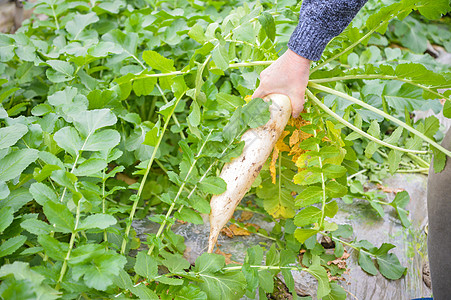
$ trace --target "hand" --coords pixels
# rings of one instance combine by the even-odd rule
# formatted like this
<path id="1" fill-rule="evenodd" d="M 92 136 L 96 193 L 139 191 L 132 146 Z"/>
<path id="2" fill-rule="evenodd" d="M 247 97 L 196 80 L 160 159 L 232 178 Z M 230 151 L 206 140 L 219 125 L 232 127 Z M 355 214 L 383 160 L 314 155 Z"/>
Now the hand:
<path id="1" fill-rule="evenodd" d="M 260 84 L 259 86 L 252 96 L 252 98 L 262 98 L 270 94 L 284 94 L 290 98 L 292 109 L 292 116 L 297 117 L 302 112 L 305 100 L 305 90 L 307 86 L 309 76 L 310 60 L 307 59 L 297 54 L 291 50 L 287 50 L 286 52 L 260 74 Z"/>

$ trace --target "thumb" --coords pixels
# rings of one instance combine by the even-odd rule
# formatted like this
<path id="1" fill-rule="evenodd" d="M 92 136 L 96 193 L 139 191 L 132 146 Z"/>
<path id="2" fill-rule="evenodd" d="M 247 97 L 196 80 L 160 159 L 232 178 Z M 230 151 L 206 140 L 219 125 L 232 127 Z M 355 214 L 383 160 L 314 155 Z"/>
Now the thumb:
<path id="1" fill-rule="evenodd" d="M 297 118 L 301 112 L 302 112 L 305 100 L 304 95 L 304 93 L 300 94 L 302 95 L 298 95 L 290 97 L 292 109 L 292 114 L 293 118 Z"/>

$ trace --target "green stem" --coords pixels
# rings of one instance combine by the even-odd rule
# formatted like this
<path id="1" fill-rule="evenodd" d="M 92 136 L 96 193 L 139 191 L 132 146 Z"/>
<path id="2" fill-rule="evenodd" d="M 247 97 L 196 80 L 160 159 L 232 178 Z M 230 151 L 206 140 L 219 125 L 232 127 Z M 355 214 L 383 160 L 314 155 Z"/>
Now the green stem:
<path id="1" fill-rule="evenodd" d="M 335 113 L 319 100 L 313 93 L 306 89 L 306 94 L 314 103 L 320 107 L 327 113 L 338 121 L 359 134 L 376 143 L 389 148 L 403 152 L 410 153 L 424 154 L 428 152 L 426 151 L 416 150 L 412 150 L 403 148 L 396 146 L 390 144 L 380 140 L 372 136 L 358 128 L 342 118 L 337 114 Z"/>
<path id="2" fill-rule="evenodd" d="M 58 31 L 60 28 L 59 23 L 57 18 L 56 15 L 53 3 L 52 5 L 50 5 L 52 12 L 55 22 L 57 29 Z"/>
<path id="3" fill-rule="evenodd" d="M 336 77 L 317 79 L 313 79 L 309 82 L 316 83 L 323 83 L 339 81 L 346 80 L 369 79 L 395 80 L 407 83 L 422 89 L 435 95 L 441 98 L 448 99 L 444 95 L 437 92 L 431 89 L 431 88 L 415 82 L 412 80 L 407 79 L 389 75 L 375 74 L 369 74 L 365 75 L 349 75 Z"/>
<path id="4" fill-rule="evenodd" d="M 156 86 L 160 93 L 162 97 L 166 104 L 168 103 L 168 101 L 164 93 L 158 83 L 157 82 Z M 172 117 L 176 125 L 180 128 L 181 128 L 180 124 L 175 114 L 173 114 Z M 183 131 L 180 131 L 180 135 L 182 139 L 186 139 L 185 135 L 184 135 Z"/>
<path id="5" fill-rule="evenodd" d="M 321 217 L 319 225 L 319 228 L 322 228 L 323 226 L 325 215 L 325 211 L 326 203 L 327 199 L 326 194 L 325 177 L 323 172 L 321 171 L 321 177 L 322 193 L 323 191 L 322 198 L 321 213 Z M 318 156 L 319 166 L 320 169 L 322 170 L 323 166 L 323 164 L 321 156 Z M 319 144 L 316 144 L 317 151 L 319 154 L 320 150 Z M 314 136 L 316 139 L 317 134 L 316 130 L 313 130 Z"/>
<path id="6" fill-rule="evenodd" d="M 124 254 L 128 240 L 128 237 L 130 232 L 131 226 L 137 207 L 139 201 L 146 181 L 150 171 L 151 167 L 156 155 L 156 153 L 159 147 L 172 115 L 174 112 L 178 104 L 182 97 L 183 97 L 184 93 L 179 96 L 171 111 L 169 116 L 167 118 L 163 127 L 162 132 L 154 148 L 154 150 L 150 159 L 146 170 L 138 190 L 137 196 L 133 204 L 132 209 L 130 213 L 129 218 L 124 235 L 124 237 L 121 248 L 121 254 Z"/>
<path id="7" fill-rule="evenodd" d="M 106 210 L 105 187 L 106 178 L 105 180 L 105 170 L 104 168 L 102 175 L 102 213 L 105 214 L 106 214 Z M 108 251 L 108 246 L 107 244 L 108 242 L 107 229 L 104 229 L 104 240 L 106 243 L 105 247 L 106 247 Z"/>
<path id="8" fill-rule="evenodd" d="M 292 267 L 272 266 L 267 266 L 253 265 L 248 266 L 251 268 L 256 268 L 260 270 L 284 270 L 303 271 L 309 271 L 305 268 L 299 267 Z M 226 267 L 221 270 L 225 271 L 231 271 L 240 270 L 244 267 L 242 266 L 235 266 L 231 267 Z"/>
<path id="9" fill-rule="evenodd" d="M 55 288 L 57 291 L 60 287 L 60 284 L 62 281 L 66 272 L 68 260 L 70 259 L 71 252 L 73 248 L 75 240 L 76 232 L 78 228 L 81 210 L 80 205 L 81 207 L 81 200 L 79 200 L 77 204 L 76 215 L 74 229 L 71 235 L 69 244 L 69 248 L 66 254 L 66 256 L 63 262 L 62 269 L 61 267 L 60 275 Z"/>
<path id="10" fill-rule="evenodd" d="M 422 139 L 448 156 L 451 156 L 451 152 L 443 147 L 433 140 L 417 130 L 409 126 L 403 122 L 380 110 L 364 102 L 346 94 L 332 89 L 312 82 L 308 84 L 313 88 L 332 94 L 350 101 L 363 107 L 371 111 L 380 115 L 398 125 L 404 128 L 410 132 L 416 135 Z"/>
<path id="11" fill-rule="evenodd" d="M 429 168 L 420 168 L 416 169 L 405 169 L 407 170 L 400 169 L 395 172 L 399 173 L 423 173 L 428 174 L 429 170 Z"/>
<path id="12" fill-rule="evenodd" d="M 407 155 L 413 160 L 417 162 L 420 166 L 425 168 L 429 168 L 430 164 L 421 158 L 415 155 L 408 153 Z"/>
<path id="13" fill-rule="evenodd" d="M 156 235 L 156 238 L 159 238 L 163 231 L 166 225 L 168 219 L 172 213 L 172 211 L 173 211 L 177 201 L 181 194 L 187 182 L 189 177 L 195 166 L 198 160 L 201 155 L 204 148 L 207 142 L 213 131 L 212 128 L 203 143 L 199 151 L 185 177 L 168 211 Z M 150 255 L 151 254 L 153 250 L 155 245 L 153 243 L 152 245 L 148 251 L 148 255 Z"/>

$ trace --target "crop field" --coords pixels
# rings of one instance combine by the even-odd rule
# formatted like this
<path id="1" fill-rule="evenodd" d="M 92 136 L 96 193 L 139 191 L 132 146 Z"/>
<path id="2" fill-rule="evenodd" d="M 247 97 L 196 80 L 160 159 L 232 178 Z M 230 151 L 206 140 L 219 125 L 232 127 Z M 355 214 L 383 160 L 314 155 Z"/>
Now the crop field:
<path id="1" fill-rule="evenodd" d="M 312 62 L 304 109 L 299 118 L 291 118 L 254 181 L 238 174 L 236 180 L 251 186 L 236 210 L 262 216 L 272 226 L 270 231 L 234 217 L 225 229 L 261 237 L 267 241 L 245 248 L 242 261 L 235 262 L 217 243 L 211 254 L 206 250 L 191 263 L 187 260 L 185 238 L 173 231 L 174 224 L 208 224 L 208 215 L 222 209 L 210 199 L 227 191 L 227 182 L 219 176 L 223 168 L 264 135 L 241 141 L 242 134 L 269 122 L 274 102 L 250 97 L 258 86 L 260 73 L 286 51 L 288 40 L 298 22 L 301 0 L 226 1 L 208 0 L 41 0 L 24 4 L 29 16 L 14 33 L 0 33 L 0 299 L 209 299 L 313 299 L 296 291 L 293 273 L 300 272 L 314 276 L 317 299 L 354 299 L 340 278 L 347 272 L 346 259 L 352 253 L 365 273 L 396 281 L 408 273 L 389 242 L 375 244 L 354 238 L 352 225 L 334 220 L 342 205 L 351 205 L 360 198 L 376 217 L 383 217 L 386 208 L 407 231 L 412 225 L 407 207 L 410 197 L 407 191 L 398 191 L 390 202 L 382 191 L 370 189 L 391 174 L 441 172 L 451 152 L 440 145 L 445 129 L 436 116 L 441 112 L 443 120 L 451 116 L 451 67 L 440 60 L 442 54 L 451 52 L 451 9 L 447 0 L 369 0 L 345 31 L 329 43 L 320 61 Z M 156 226 L 145 238 L 138 236 L 134 223 L 146 219 Z M 414 112 L 431 110 L 432 116 L 416 119 Z"/>

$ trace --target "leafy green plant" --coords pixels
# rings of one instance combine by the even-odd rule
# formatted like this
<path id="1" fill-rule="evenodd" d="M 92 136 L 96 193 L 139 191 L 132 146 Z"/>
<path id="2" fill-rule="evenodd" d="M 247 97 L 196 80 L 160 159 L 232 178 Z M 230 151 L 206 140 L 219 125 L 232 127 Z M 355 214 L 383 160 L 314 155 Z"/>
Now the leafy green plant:
<path id="1" fill-rule="evenodd" d="M 204 223 L 200 214 L 209 214 L 209 195 L 222 193 L 227 186 L 217 175 L 222 165 L 240 154 L 244 145 L 239 139 L 246 129 L 264 124 L 268 119 L 268 104 L 257 98 L 248 102 L 242 99 L 256 88 L 260 71 L 278 57 L 278 52 L 284 49 L 297 18 L 298 5 L 293 0 L 252 2 L 238 1 L 77 1 L 46 0 L 35 3 L 34 15 L 13 35 L 0 34 L 0 241 L 0 295 L 4 298 L 73 298 L 214 299 L 217 294 L 229 299 L 260 296 L 273 292 L 275 275 L 281 272 L 290 291 L 296 297 L 291 271 L 307 272 L 318 279 L 318 298 L 343 300 L 347 295 L 337 283 L 329 281 L 328 275 L 340 275 L 345 271 L 327 262 L 343 256 L 346 247 L 357 251 L 361 267 L 370 274 L 380 273 L 388 279 L 399 279 L 405 271 L 387 243 L 375 247 L 367 241 L 352 241 L 352 228 L 345 224 L 335 224 L 332 219 L 339 209 L 337 196 L 351 202 L 353 196 L 365 198 L 379 214 L 381 205 L 388 204 L 396 210 L 403 225 L 408 226 L 406 206 L 408 195 L 400 192 L 392 203 L 386 203 L 360 190 L 357 179 L 365 165 L 387 164 L 391 173 L 397 172 L 399 166 L 413 163 L 424 169 L 431 151 L 435 154 L 434 167 L 440 172 L 449 152 L 437 143 L 439 124 L 435 117 L 413 124 L 408 112 L 418 108 L 440 108 L 437 98 L 449 98 L 449 91 L 442 95 L 437 90 L 450 84 L 450 73 L 438 74 L 426 58 L 388 48 L 380 51 L 376 32 L 383 33 L 392 18 L 402 21 L 415 9 L 427 18 L 438 18 L 450 8 L 446 1 L 402 1 L 383 6 L 377 13 L 364 11 L 355 21 L 359 28 L 351 26 L 329 45 L 321 62 L 314 64 L 307 93 L 309 100 L 301 119 L 292 120 L 281 143 L 290 145 L 288 151 L 282 149 L 263 170 L 250 193 L 256 195 L 257 210 L 278 221 L 270 233 L 261 229 L 256 232 L 273 243 L 268 249 L 258 246 L 249 248 L 243 265 L 226 265 L 224 257 L 216 254 L 203 254 L 191 265 L 183 256 L 184 240 L 170 229 L 176 220 L 198 224 Z M 140 242 L 132 225 L 134 219 L 146 217 L 158 225 L 158 229 Z M 334 254 L 328 254 L 316 236 L 326 236 L 336 244 Z M 445 115 L 450 114 L 448 100 L 445 105 Z"/>

